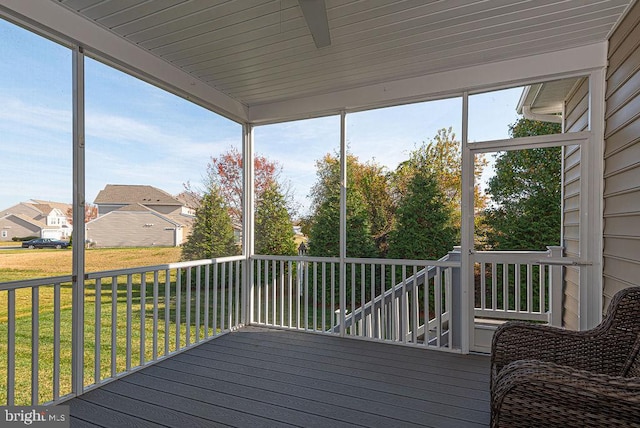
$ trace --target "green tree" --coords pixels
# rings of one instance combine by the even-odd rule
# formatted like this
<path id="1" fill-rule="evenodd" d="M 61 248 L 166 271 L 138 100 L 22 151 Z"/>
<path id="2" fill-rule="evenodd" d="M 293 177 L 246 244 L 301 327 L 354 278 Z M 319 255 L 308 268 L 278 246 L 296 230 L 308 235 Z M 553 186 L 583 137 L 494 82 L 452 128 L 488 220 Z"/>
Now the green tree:
<path id="1" fill-rule="evenodd" d="M 208 162 L 203 180 L 206 189 L 215 187 L 223 198 L 226 204 L 233 223 L 237 225 L 242 224 L 243 201 L 243 161 L 242 154 L 236 147 L 232 146 L 217 157 L 212 156 Z M 273 183 L 278 183 L 280 192 L 284 194 L 289 209 L 293 209 L 291 201 L 292 197 L 289 187 L 289 183 L 281 178 L 282 166 L 277 162 L 269 159 L 262 155 L 256 154 L 254 158 L 254 180 L 255 196 L 257 200 L 261 199 L 263 191 Z M 203 192 L 188 182 L 183 185 L 187 193 L 197 200 Z"/>
<path id="2" fill-rule="evenodd" d="M 408 259 L 426 259 L 435 260 L 447 254 L 452 248 L 455 243 L 456 231 L 451 225 L 451 209 L 447 203 L 447 199 L 439 189 L 438 182 L 434 175 L 425 167 L 416 171 L 408 181 L 406 190 L 398 204 L 396 215 L 396 225 L 389 237 L 389 249 L 388 254 L 389 258 Z"/>
<path id="3" fill-rule="evenodd" d="M 545 250 L 547 245 L 559 245 L 561 224 L 561 148 L 539 148 L 505 152 L 498 155 L 495 162 L 495 174 L 488 182 L 487 193 L 495 205 L 485 211 L 485 222 L 487 226 L 487 245 L 497 250 Z M 510 133 L 513 138 L 558 133 L 562 131 L 559 124 L 535 121 L 522 118 L 510 126 Z"/>
<path id="4" fill-rule="evenodd" d="M 196 209 L 196 213 L 192 231 L 184 245 L 182 251 L 182 260 L 196 260 L 235 255 L 239 252 L 235 242 L 233 229 L 231 219 L 228 213 L 228 208 L 216 187 L 212 187 L 210 191 L 204 194 L 200 202 L 200 206 Z"/>
<path id="5" fill-rule="evenodd" d="M 255 217 L 255 249 L 257 254 L 274 255 L 295 255 L 297 251 L 294 240 L 293 226 L 284 195 L 280 192 L 276 183 L 272 183 L 262 191 L 262 197 L 257 203 Z"/>
<path id="6" fill-rule="evenodd" d="M 340 182 L 340 163 L 338 157 L 327 154 L 320 160 L 316 162 L 317 181 L 312 188 L 312 209 L 309 238 L 310 247 L 309 254 L 315 256 L 339 256 Z M 371 231 L 371 225 L 364 197 L 356 185 L 356 171 L 359 165 L 356 157 L 349 155 L 347 159 L 347 186 L 348 190 L 346 199 L 347 215 L 346 223 L 347 227 L 347 257 L 376 257 L 375 243 Z"/>
<path id="7" fill-rule="evenodd" d="M 317 181 L 312 189 L 312 212 L 308 221 L 310 231 L 309 236 L 309 256 L 332 257 L 339 256 L 340 250 L 340 164 L 338 156 L 327 154 L 320 160 L 316 162 Z M 377 251 L 374 238 L 372 233 L 369 207 L 358 185 L 358 181 L 362 181 L 367 174 L 362 172 L 362 166 L 354 155 L 347 155 L 347 184 L 346 207 L 347 212 L 346 227 L 347 257 L 377 257 Z M 358 290 L 361 285 L 361 274 L 360 267 L 348 265 L 346 273 L 347 281 L 345 285 L 347 304 L 351 304 L 352 290 Z M 326 283 L 325 288 L 325 298 L 328 305 L 331 301 L 331 283 Z M 334 302 L 339 302 L 339 287 L 335 287 L 333 296 Z M 371 280 L 365 281 L 364 285 L 366 289 L 365 294 L 369 296 Z M 317 297 L 322 299 L 322 289 L 318 286 Z M 355 283 L 351 283 L 352 273 L 355 277 Z"/>
<path id="8" fill-rule="evenodd" d="M 280 164 L 261 155 L 254 155 L 254 180 L 257 220 L 262 223 L 256 225 L 256 249 L 263 254 L 289 254 L 288 240 L 293 232 L 290 223 L 291 214 L 295 209 L 289 182 L 281 178 L 282 168 Z M 231 220 L 231 224 L 237 228 L 242 225 L 243 205 L 243 161 L 242 154 L 236 147 L 231 147 L 218 156 L 210 158 L 203 181 L 206 189 L 216 189 L 215 193 L 223 203 Z M 198 206 L 204 192 L 185 183 L 185 198 L 193 202 L 194 208 Z M 285 216 L 289 224 L 289 228 L 284 227 L 283 223 Z M 267 239 L 274 239 L 274 243 L 268 243 Z M 196 243 L 192 243 L 191 248 L 197 247 Z M 191 239 L 202 239 L 196 236 Z M 264 195 L 268 190 L 270 195 Z"/>
<path id="9" fill-rule="evenodd" d="M 351 172 L 353 175 L 353 186 L 349 190 L 350 192 L 354 190 L 360 194 L 369 220 L 371 235 L 375 243 L 379 257 L 385 257 L 388 249 L 388 235 L 393 227 L 395 206 L 393 200 L 390 186 L 389 175 L 386 171 L 385 167 L 377 164 L 371 161 L 361 164 L 354 159 L 350 162 Z"/>
<path id="10" fill-rule="evenodd" d="M 400 164 L 394 173 L 392 178 L 395 197 L 397 201 L 403 198 L 415 173 L 429 174 L 435 179 L 440 192 L 444 197 L 443 203 L 449 211 L 449 220 L 448 225 L 456 231 L 458 242 L 461 225 L 461 210 L 462 168 L 461 145 L 451 127 L 439 129 L 434 137 L 428 142 L 424 142 L 417 148 L 411 152 L 408 160 Z M 482 211 L 485 207 L 486 201 L 477 183 L 474 187 L 474 203 L 476 210 Z M 474 167 L 474 174 L 477 182 L 482 174 L 483 170 L 487 163 L 483 155 L 476 156 Z"/>

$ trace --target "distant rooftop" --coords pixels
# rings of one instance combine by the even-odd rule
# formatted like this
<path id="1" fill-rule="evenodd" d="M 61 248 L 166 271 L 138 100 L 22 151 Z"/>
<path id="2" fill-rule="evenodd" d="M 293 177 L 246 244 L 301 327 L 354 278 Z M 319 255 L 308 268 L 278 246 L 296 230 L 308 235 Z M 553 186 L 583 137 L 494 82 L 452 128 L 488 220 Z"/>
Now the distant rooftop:
<path id="1" fill-rule="evenodd" d="M 182 203 L 165 191 L 149 185 L 121 185 L 107 184 L 104 189 L 99 192 L 94 202 L 96 204 L 105 204 L 128 205 L 136 204 L 149 205 L 169 205 L 182 206 Z"/>

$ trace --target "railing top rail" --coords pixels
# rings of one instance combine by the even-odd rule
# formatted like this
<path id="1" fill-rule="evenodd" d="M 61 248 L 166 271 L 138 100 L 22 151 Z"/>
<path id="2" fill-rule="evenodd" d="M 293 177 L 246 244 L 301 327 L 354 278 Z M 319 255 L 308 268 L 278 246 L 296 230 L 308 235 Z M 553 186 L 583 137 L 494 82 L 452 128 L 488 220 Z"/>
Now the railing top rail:
<path id="1" fill-rule="evenodd" d="M 198 265 L 215 264 L 244 260 L 246 259 L 246 256 L 240 255 L 235 256 L 219 257 L 218 258 L 197 260 L 173 263 L 169 264 L 169 268 L 180 268 L 198 266 Z"/>
<path id="2" fill-rule="evenodd" d="M 426 260 L 404 259 L 391 259 L 369 258 L 347 258 L 344 260 L 348 263 L 376 264 L 387 265 L 412 265 L 434 267 L 460 267 L 461 263 L 458 261 L 454 261 L 444 260 L 448 257 L 446 255 L 443 259 L 437 260 Z"/>
<path id="3" fill-rule="evenodd" d="M 72 275 L 63 276 L 40 278 L 26 280 L 12 281 L 0 283 L 0 291 L 4 291 L 14 289 L 27 288 L 41 286 L 51 285 L 65 283 L 72 283 Z"/>
<path id="4" fill-rule="evenodd" d="M 316 262 L 339 263 L 340 259 L 337 257 L 320 257 L 298 256 L 292 256 L 270 255 L 253 255 L 251 259 L 258 260 L 265 260 L 288 261 Z"/>
<path id="5" fill-rule="evenodd" d="M 530 264 L 537 265 L 542 264 L 541 259 L 555 260 L 549 257 L 549 252 L 545 251 L 502 251 L 498 252 L 488 251 L 483 251 L 481 252 L 476 252 L 472 255 L 474 260 L 480 262 L 492 262 L 504 264 Z"/>
<path id="6" fill-rule="evenodd" d="M 560 258 L 555 258 L 541 259 L 536 262 L 547 265 L 558 266 L 589 266 L 593 264 L 593 263 L 587 260 L 564 257 Z"/>
<path id="7" fill-rule="evenodd" d="M 127 268 L 105 271 L 92 272 L 85 275 L 85 279 L 94 279 L 107 277 L 142 273 L 172 269 L 184 268 L 210 265 L 241 260 L 245 260 L 245 256 L 231 256 L 229 257 L 225 257 L 210 259 L 205 259 L 192 261 L 180 262 L 159 265 L 145 266 L 131 268 Z"/>
<path id="8" fill-rule="evenodd" d="M 548 254 L 548 251 L 474 251 L 474 254 L 479 255 L 494 255 L 498 256 L 503 255 L 501 256 L 508 255 L 521 255 L 525 256 L 528 255 L 532 255 L 536 256 Z"/>
<path id="9" fill-rule="evenodd" d="M 456 261 L 448 261 L 446 256 L 440 260 L 423 260 L 401 259 L 362 258 L 346 258 L 345 263 L 368 264 L 391 265 L 411 265 L 433 267 L 460 267 L 460 262 Z M 255 255 L 251 257 L 256 260 L 272 260 L 314 262 L 321 262 L 336 263 L 340 262 L 340 259 L 336 257 L 319 257 L 297 256 L 258 255 Z"/>

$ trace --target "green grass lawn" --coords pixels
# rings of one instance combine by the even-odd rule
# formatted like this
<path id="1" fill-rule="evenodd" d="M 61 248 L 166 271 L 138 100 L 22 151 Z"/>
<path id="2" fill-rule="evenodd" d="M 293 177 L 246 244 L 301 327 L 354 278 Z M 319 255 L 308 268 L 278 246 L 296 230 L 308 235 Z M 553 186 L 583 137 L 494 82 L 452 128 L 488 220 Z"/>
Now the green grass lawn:
<path id="1" fill-rule="evenodd" d="M 13 281 L 47 277 L 70 275 L 72 270 L 72 249 L 57 250 L 51 249 L 32 250 L 17 248 L 18 249 L 0 249 L 0 282 Z M 149 248 L 113 248 L 87 249 L 85 253 L 85 272 L 94 272 L 143 266 L 150 266 L 171 263 L 180 261 L 181 251 L 180 247 L 153 247 Z"/>

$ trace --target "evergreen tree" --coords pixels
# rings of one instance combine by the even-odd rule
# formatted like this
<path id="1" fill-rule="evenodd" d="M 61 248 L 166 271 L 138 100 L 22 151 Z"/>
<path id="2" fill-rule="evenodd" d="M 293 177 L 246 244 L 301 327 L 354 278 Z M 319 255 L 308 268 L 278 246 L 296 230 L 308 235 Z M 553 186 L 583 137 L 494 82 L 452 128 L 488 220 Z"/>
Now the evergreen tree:
<path id="1" fill-rule="evenodd" d="M 224 200 L 234 224 L 242 224 L 243 196 L 243 163 L 242 154 L 237 148 L 232 146 L 226 151 L 217 156 L 212 156 L 207 166 L 204 178 L 205 188 L 215 187 Z M 265 156 L 256 154 L 254 158 L 254 185 L 256 199 L 260 199 L 264 190 L 274 182 L 278 183 L 279 191 L 284 195 L 287 202 L 288 209 L 292 210 L 292 196 L 289 183 L 281 177 L 282 167 L 278 162 L 272 161 Z M 188 182 L 183 185 L 187 193 L 191 195 L 198 200 L 202 192 Z"/>
<path id="2" fill-rule="evenodd" d="M 396 199 L 401 199 L 406 192 L 411 179 L 419 169 L 435 178 L 439 190 L 444 196 L 444 203 L 449 210 L 450 216 L 448 224 L 456 230 L 458 242 L 461 224 L 462 168 L 461 145 L 451 127 L 439 129 L 434 137 L 411 152 L 408 160 L 400 164 L 392 176 L 392 181 Z M 483 154 L 476 156 L 474 167 L 474 176 L 478 182 L 487 163 Z M 474 204 L 476 210 L 484 210 L 486 201 L 477 183 L 474 187 Z"/>
<path id="3" fill-rule="evenodd" d="M 361 164 L 354 158 L 348 164 L 353 175 L 353 186 L 361 195 L 370 225 L 371 235 L 375 243 L 378 257 L 385 257 L 388 249 L 388 234 L 392 230 L 395 212 L 395 207 L 390 186 L 389 174 L 386 172 L 386 168 L 371 161 Z"/>
<path id="4" fill-rule="evenodd" d="M 312 189 L 313 203 L 311 216 L 309 220 L 309 256 L 335 257 L 340 255 L 340 163 L 338 157 L 327 154 L 323 159 L 317 162 L 317 172 L 318 180 Z M 354 156 L 349 155 L 347 159 L 347 187 L 346 208 L 347 212 L 346 229 L 347 257 L 377 257 L 377 252 L 375 242 L 371 229 L 370 212 L 364 197 L 357 185 L 357 178 L 360 164 Z M 361 279 L 360 267 L 347 266 L 346 275 L 348 279 L 345 285 L 347 304 L 351 304 L 352 289 L 359 290 Z M 331 303 L 331 286 L 328 282 L 325 286 L 325 295 L 326 303 Z M 339 287 L 335 287 L 333 301 L 339 301 Z M 365 281 L 365 294 L 369 295 L 371 281 Z M 321 287 L 317 287 L 318 298 L 322 297 Z M 351 283 L 352 273 L 355 277 L 355 283 Z"/>
<path id="5" fill-rule="evenodd" d="M 433 175 L 424 169 L 420 169 L 408 180 L 406 192 L 398 203 L 395 227 L 389 237 L 389 257 L 400 259 L 427 259 L 432 260 L 439 259 L 450 251 L 455 243 L 456 231 L 450 224 L 451 211 L 443 194 L 439 189 L 437 181 Z"/>
<path id="6" fill-rule="evenodd" d="M 210 192 L 203 195 L 200 206 L 197 209 L 192 231 L 184 245 L 182 251 L 182 260 L 196 260 L 235 255 L 239 252 L 235 242 L 233 229 L 231 219 L 228 213 L 228 209 L 217 189 L 213 187 Z"/>
<path id="7" fill-rule="evenodd" d="M 294 240 L 293 225 L 287 208 L 287 204 L 284 196 L 279 190 L 276 184 L 274 182 L 263 191 L 261 199 L 257 204 L 255 216 L 255 249 L 257 254 L 272 255 L 295 255 L 297 251 Z"/>
<path id="8" fill-rule="evenodd" d="M 323 159 L 317 162 L 317 172 L 318 180 L 312 190 L 313 199 L 310 231 L 309 236 L 310 247 L 309 254 L 315 256 L 339 256 L 340 182 L 340 167 L 338 158 L 327 154 Z M 349 155 L 347 170 L 347 217 L 346 221 L 347 231 L 347 257 L 375 257 L 377 252 L 372 234 L 369 216 L 363 195 L 355 185 L 354 173 L 357 163 L 357 159 Z"/>
<path id="9" fill-rule="evenodd" d="M 496 205 L 485 211 L 487 228 L 487 244 L 497 250 L 545 250 L 548 245 L 558 245 L 560 241 L 561 219 L 561 148 L 539 148 L 504 152 L 497 157 L 495 164 L 495 175 L 489 180 L 487 191 Z M 529 120 L 522 118 L 509 127 L 512 138 L 559 133 L 561 129 L 559 124 Z"/>

